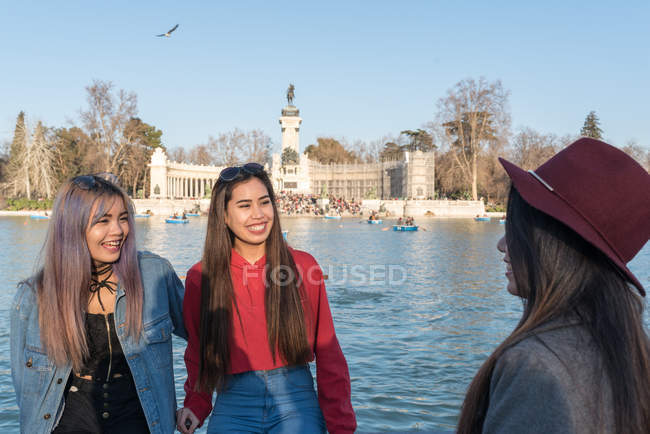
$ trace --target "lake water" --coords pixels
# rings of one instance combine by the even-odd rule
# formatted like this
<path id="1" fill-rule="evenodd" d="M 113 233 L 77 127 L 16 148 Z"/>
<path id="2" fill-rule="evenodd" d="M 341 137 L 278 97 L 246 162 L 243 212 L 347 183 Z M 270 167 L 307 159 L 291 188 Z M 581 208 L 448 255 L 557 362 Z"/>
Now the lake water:
<path id="1" fill-rule="evenodd" d="M 513 329 L 522 309 L 520 301 L 505 291 L 504 262 L 494 246 L 505 230 L 498 222 L 476 222 L 471 219 L 421 220 L 420 232 L 381 231 L 388 225 L 369 225 L 349 218 L 341 221 L 304 218 L 286 218 L 282 222 L 291 246 L 310 252 L 329 276 L 327 289 L 338 337 L 349 365 L 352 382 L 352 398 L 357 417 L 359 432 L 453 430 L 466 387 L 480 365 L 501 340 Z M 9 311 L 17 282 L 31 274 L 47 228 L 47 221 L 37 221 L 22 217 L 0 217 L 0 245 L 5 246 L 0 253 L 0 426 L 3 432 L 18 432 L 17 412 L 10 372 L 9 351 Z M 137 222 L 138 246 L 169 258 L 179 275 L 183 275 L 201 256 L 207 218 L 196 218 L 186 225 L 167 225 L 159 216 Z M 646 247 L 629 266 L 645 286 L 650 288 L 650 245 Z M 174 337 L 174 358 L 178 397 L 182 403 L 184 374 L 183 354 L 185 342 Z"/>

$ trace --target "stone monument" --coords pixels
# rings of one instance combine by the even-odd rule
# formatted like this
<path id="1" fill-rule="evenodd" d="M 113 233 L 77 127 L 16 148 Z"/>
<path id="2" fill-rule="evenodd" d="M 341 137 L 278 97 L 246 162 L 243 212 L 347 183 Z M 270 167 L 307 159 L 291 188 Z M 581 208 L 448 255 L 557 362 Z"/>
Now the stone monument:
<path id="1" fill-rule="evenodd" d="M 300 154 L 299 143 L 299 131 L 302 120 L 299 115 L 300 115 L 299 110 L 292 104 L 295 97 L 295 88 L 293 84 L 290 84 L 287 90 L 287 99 L 288 105 L 282 109 L 279 121 L 281 125 L 282 137 L 282 152 L 287 148 L 293 149 L 296 153 Z"/>

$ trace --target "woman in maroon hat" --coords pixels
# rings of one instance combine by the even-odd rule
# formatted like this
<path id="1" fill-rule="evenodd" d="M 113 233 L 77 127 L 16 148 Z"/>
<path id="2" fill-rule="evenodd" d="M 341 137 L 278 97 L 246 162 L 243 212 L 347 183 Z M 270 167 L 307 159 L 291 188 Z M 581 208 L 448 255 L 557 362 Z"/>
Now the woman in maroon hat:
<path id="1" fill-rule="evenodd" d="M 485 361 L 470 385 L 462 407 L 458 433 L 650 433 L 650 341 L 642 323 L 644 287 L 626 265 L 646 243 L 650 235 L 650 174 L 620 150 L 599 141 L 583 138 L 563 150 L 535 171 L 525 171 L 506 161 L 500 160 L 512 181 L 508 205 L 505 237 L 496 246 L 505 256 L 509 292 L 522 298 L 524 305 L 523 315 L 515 329 Z"/>

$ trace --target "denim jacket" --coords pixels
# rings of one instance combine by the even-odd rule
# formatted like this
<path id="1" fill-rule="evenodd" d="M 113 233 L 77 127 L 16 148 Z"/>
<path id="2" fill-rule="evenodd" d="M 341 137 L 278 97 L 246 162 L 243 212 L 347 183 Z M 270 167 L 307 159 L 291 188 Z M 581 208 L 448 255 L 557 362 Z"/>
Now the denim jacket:
<path id="1" fill-rule="evenodd" d="M 172 332 L 183 339 L 187 339 L 182 317 L 182 306 L 184 287 L 168 261 L 150 252 L 139 252 L 138 257 L 144 292 L 142 332 L 139 341 L 127 336 L 125 327 L 126 307 L 125 293 L 122 287 L 118 287 L 115 303 L 115 329 L 134 380 L 138 395 L 151 433 L 173 433 L 175 426 L 176 401 L 172 357 Z M 49 360 L 41 343 L 36 292 L 30 283 L 24 283 L 18 286 L 11 312 L 11 359 L 12 377 L 20 413 L 21 433 L 50 433 L 56 426 L 62 414 L 64 405 L 64 389 L 71 371 L 71 364 L 57 367 Z"/>

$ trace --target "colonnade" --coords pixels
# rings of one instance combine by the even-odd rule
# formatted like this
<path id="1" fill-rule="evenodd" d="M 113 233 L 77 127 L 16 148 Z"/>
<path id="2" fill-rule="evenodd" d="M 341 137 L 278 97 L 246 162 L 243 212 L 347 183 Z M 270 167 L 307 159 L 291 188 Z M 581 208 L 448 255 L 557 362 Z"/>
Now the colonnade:
<path id="1" fill-rule="evenodd" d="M 218 178 L 189 177 L 167 176 L 167 192 L 169 198 L 202 198 L 205 194 L 208 188 L 212 188 Z"/>

